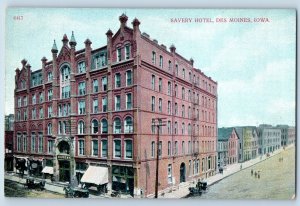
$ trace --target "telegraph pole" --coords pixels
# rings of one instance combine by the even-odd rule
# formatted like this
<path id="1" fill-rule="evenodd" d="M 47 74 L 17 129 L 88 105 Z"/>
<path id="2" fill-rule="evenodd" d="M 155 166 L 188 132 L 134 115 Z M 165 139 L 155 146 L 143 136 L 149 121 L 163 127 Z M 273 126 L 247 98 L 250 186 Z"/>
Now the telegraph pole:
<path id="1" fill-rule="evenodd" d="M 160 144 L 160 128 L 161 126 L 165 126 L 166 125 L 162 123 L 162 119 L 166 119 L 164 118 L 157 118 L 158 122 L 155 126 L 157 127 L 157 147 L 156 164 L 156 173 L 155 190 L 155 198 L 158 198 L 158 181 L 159 165 L 159 155 L 160 155 L 159 153 L 161 152 L 159 148 Z"/>

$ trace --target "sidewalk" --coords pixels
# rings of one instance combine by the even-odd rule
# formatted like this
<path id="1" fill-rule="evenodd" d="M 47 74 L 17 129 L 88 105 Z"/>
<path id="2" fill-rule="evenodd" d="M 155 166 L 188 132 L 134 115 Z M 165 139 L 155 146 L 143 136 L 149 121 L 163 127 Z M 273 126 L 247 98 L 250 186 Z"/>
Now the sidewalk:
<path id="1" fill-rule="evenodd" d="M 271 155 L 268 157 L 264 154 L 261 158 L 260 156 L 254 159 L 250 160 L 246 162 L 229 165 L 224 169 L 223 174 L 217 173 L 217 174 L 206 179 L 203 180 L 207 182 L 208 186 L 210 186 L 220 181 L 225 178 L 230 176 L 240 171 L 241 171 L 240 167 L 242 164 L 242 170 L 249 168 L 250 167 L 271 157 L 280 153 L 284 151 L 283 148 L 281 148 L 269 154 Z M 176 187 L 177 188 L 175 191 L 173 190 L 170 192 L 164 193 L 163 195 L 159 195 L 159 198 L 182 198 L 186 197 L 189 193 L 189 187 L 193 187 L 197 184 L 190 181 Z M 288 145 L 285 150 L 295 146 L 292 145 Z"/>

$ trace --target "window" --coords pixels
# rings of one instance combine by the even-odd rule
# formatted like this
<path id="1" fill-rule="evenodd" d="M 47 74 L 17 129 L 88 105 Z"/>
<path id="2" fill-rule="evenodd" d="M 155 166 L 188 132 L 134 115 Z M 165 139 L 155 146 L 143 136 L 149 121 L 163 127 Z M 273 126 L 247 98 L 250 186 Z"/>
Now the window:
<path id="1" fill-rule="evenodd" d="M 106 119 L 102 119 L 101 122 L 101 133 L 104 134 L 108 133 L 108 123 Z"/>
<path id="2" fill-rule="evenodd" d="M 172 112 L 171 107 L 171 101 L 168 101 L 168 114 L 171 115 L 171 110 Z"/>
<path id="3" fill-rule="evenodd" d="M 125 58 L 127 61 L 130 57 L 130 45 L 128 44 L 126 45 L 125 46 Z"/>
<path id="4" fill-rule="evenodd" d="M 39 103 L 43 103 L 44 99 L 44 96 L 42 92 L 40 92 L 39 95 Z"/>
<path id="5" fill-rule="evenodd" d="M 192 82 L 192 75 L 190 71 L 189 74 L 189 81 Z"/>
<path id="6" fill-rule="evenodd" d="M 70 96 L 70 85 L 62 87 L 61 93 L 62 91 L 61 95 L 61 98 L 65 99 L 63 98 L 69 98 Z"/>
<path id="7" fill-rule="evenodd" d="M 98 156 L 98 140 L 92 140 L 92 156 Z"/>
<path id="8" fill-rule="evenodd" d="M 85 155 L 85 144 L 84 140 L 80 140 L 82 139 L 78 140 L 78 154 L 81 155 Z"/>
<path id="9" fill-rule="evenodd" d="M 26 120 L 27 120 L 27 109 L 25 109 L 23 113 L 23 119 Z"/>
<path id="10" fill-rule="evenodd" d="M 32 119 L 36 119 L 36 109 L 34 107 L 32 110 Z"/>
<path id="11" fill-rule="evenodd" d="M 125 158 L 132 158 L 133 156 L 133 149 L 132 140 L 125 140 Z"/>
<path id="12" fill-rule="evenodd" d="M 192 174 L 192 162 L 193 161 L 189 160 L 189 176 L 193 175 Z"/>
<path id="13" fill-rule="evenodd" d="M 178 141 L 175 141 L 175 155 L 178 155 Z"/>
<path id="14" fill-rule="evenodd" d="M 36 104 L 36 95 L 34 93 L 32 96 L 32 104 Z"/>
<path id="15" fill-rule="evenodd" d="M 174 134 L 177 134 L 178 127 L 178 123 L 176 122 L 175 121 L 174 130 Z"/>
<path id="16" fill-rule="evenodd" d="M 121 140 L 114 140 L 114 157 L 117 158 L 121 158 Z"/>
<path id="17" fill-rule="evenodd" d="M 184 80 L 185 78 L 185 69 L 183 67 L 182 72 L 182 76 Z"/>
<path id="18" fill-rule="evenodd" d="M 85 114 L 85 102 L 86 101 L 82 100 L 78 102 L 78 114 Z"/>
<path id="19" fill-rule="evenodd" d="M 19 122 L 21 118 L 21 114 L 20 111 L 17 111 L 17 119 Z"/>
<path id="20" fill-rule="evenodd" d="M 102 100 L 102 112 L 106 112 L 107 110 L 107 97 L 103 97 Z"/>
<path id="21" fill-rule="evenodd" d="M 168 121 L 167 125 L 168 133 L 169 134 L 171 134 L 171 121 Z"/>
<path id="22" fill-rule="evenodd" d="M 182 105 L 182 117 L 185 117 L 185 107 L 186 106 Z"/>
<path id="23" fill-rule="evenodd" d="M 94 119 L 92 122 L 92 132 L 93 134 L 97 134 L 98 132 L 99 125 L 98 124 L 98 120 Z"/>
<path id="24" fill-rule="evenodd" d="M 163 91 L 162 90 L 162 78 L 159 78 L 159 92 Z"/>
<path id="25" fill-rule="evenodd" d="M 162 112 L 162 100 L 163 99 L 159 98 L 159 112 Z"/>
<path id="26" fill-rule="evenodd" d="M 101 143 L 102 152 L 101 153 L 101 157 L 107 157 L 107 140 L 102 140 Z"/>
<path id="27" fill-rule="evenodd" d="M 48 154 L 52 154 L 53 152 L 54 144 L 54 140 L 48 140 Z"/>
<path id="28" fill-rule="evenodd" d="M 48 106 L 48 118 L 52 117 L 52 106 Z"/>
<path id="29" fill-rule="evenodd" d="M 160 55 L 159 67 L 162 68 L 163 68 L 163 56 Z"/>
<path id="30" fill-rule="evenodd" d="M 121 122 L 120 118 L 115 118 L 114 121 L 114 133 L 117 134 L 121 133 Z"/>
<path id="31" fill-rule="evenodd" d="M 58 124 L 58 134 L 62 134 L 63 132 L 63 126 L 61 121 L 59 121 Z"/>
<path id="32" fill-rule="evenodd" d="M 178 115 L 178 105 L 179 104 L 175 103 L 175 109 L 174 113 L 175 111 L 175 115 Z"/>
<path id="33" fill-rule="evenodd" d="M 52 72 L 48 72 L 47 76 L 48 78 L 48 82 L 52 81 L 53 79 L 53 77 Z"/>
<path id="34" fill-rule="evenodd" d="M 172 166 L 170 163 L 168 166 L 168 184 L 171 184 L 172 182 Z"/>
<path id="35" fill-rule="evenodd" d="M 80 82 L 78 87 L 79 95 L 85 95 L 86 91 L 85 90 L 85 82 Z"/>
<path id="36" fill-rule="evenodd" d="M 70 67 L 68 65 L 64 65 L 61 69 L 61 80 L 64 81 L 69 80 L 70 76 Z"/>
<path id="37" fill-rule="evenodd" d="M 178 93 L 178 87 L 176 83 L 175 86 L 175 90 L 174 94 L 175 92 L 175 97 L 177 97 Z"/>
<path id="38" fill-rule="evenodd" d="M 49 89 L 48 92 L 48 101 L 52 100 L 52 94 L 53 96 L 52 91 L 53 93 L 52 89 Z"/>
<path id="39" fill-rule="evenodd" d="M 156 52 L 153 51 L 152 54 L 152 63 L 155 64 L 156 64 Z"/>
<path id="40" fill-rule="evenodd" d="M 132 117 L 126 117 L 124 123 L 124 133 L 133 133 L 133 124 Z"/>
<path id="41" fill-rule="evenodd" d="M 192 131 L 191 124 L 189 122 L 188 127 L 188 135 L 191 135 Z"/>
<path id="42" fill-rule="evenodd" d="M 78 73 L 84 73 L 86 70 L 86 66 L 84 61 L 80 62 L 78 64 Z"/>
<path id="43" fill-rule="evenodd" d="M 126 72 L 126 86 L 128 86 L 132 85 L 132 72 L 133 71 L 129 70 L 127 71 Z"/>
<path id="44" fill-rule="evenodd" d="M 21 138 L 22 138 L 21 134 L 18 133 L 17 136 L 17 150 L 20 151 L 21 151 Z"/>
<path id="45" fill-rule="evenodd" d="M 171 71 L 172 68 L 172 64 L 170 60 L 169 59 L 168 66 L 169 71 Z"/>
<path id="46" fill-rule="evenodd" d="M 26 81 L 22 80 L 21 83 L 21 89 L 25 89 L 26 85 Z"/>
<path id="47" fill-rule="evenodd" d="M 117 48 L 117 62 L 120 62 L 122 60 L 121 49 L 122 48 Z"/>
<path id="48" fill-rule="evenodd" d="M 182 154 L 185 154 L 185 143 L 186 142 L 182 141 Z"/>
<path id="49" fill-rule="evenodd" d="M 168 95 L 171 95 L 171 90 L 172 92 L 171 87 L 171 82 L 168 81 Z"/>
<path id="50" fill-rule="evenodd" d="M 155 119 L 152 119 L 151 130 L 153 135 L 154 133 L 155 135 Z"/>
<path id="51" fill-rule="evenodd" d="M 27 106 L 27 97 L 26 95 L 23 99 L 23 105 L 26 106 Z"/>
<path id="52" fill-rule="evenodd" d="M 21 107 L 21 97 L 18 97 L 18 107 Z"/>
<path id="53" fill-rule="evenodd" d="M 106 77 L 102 77 L 102 91 L 107 91 L 107 77 L 105 76 Z"/>
<path id="54" fill-rule="evenodd" d="M 35 153 L 36 138 L 35 133 L 34 132 L 33 134 L 32 132 L 31 137 L 31 152 L 34 153 Z"/>
<path id="55" fill-rule="evenodd" d="M 52 135 L 52 123 L 49 123 L 47 126 L 47 133 L 48 135 Z"/>
<path id="56" fill-rule="evenodd" d="M 171 141 L 168 141 L 168 156 L 171 156 Z"/>
<path id="57" fill-rule="evenodd" d="M 44 115 L 43 108 L 40 108 L 39 113 L 39 117 L 40 119 L 44 118 Z"/>
<path id="58" fill-rule="evenodd" d="M 155 90 L 155 75 L 152 75 L 151 84 L 152 88 L 151 86 L 152 90 Z"/>
<path id="59" fill-rule="evenodd" d="M 184 101 L 185 97 L 185 89 L 186 88 L 182 87 L 182 98 Z"/>
<path id="60" fill-rule="evenodd" d="M 127 93 L 126 96 L 126 109 L 132 109 L 132 94 L 131 93 Z"/>
<path id="61" fill-rule="evenodd" d="M 98 99 L 93 99 L 93 113 L 98 113 Z"/>
<path id="62" fill-rule="evenodd" d="M 26 152 L 27 152 L 27 136 L 25 132 L 23 135 L 23 151 Z"/>
<path id="63" fill-rule="evenodd" d="M 175 73 L 177 77 L 178 75 L 178 64 L 176 64 L 175 67 Z"/>
<path id="64" fill-rule="evenodd" d="M 104 67 L 107 63 L 106 53 L 101 53 L 100 55 L 95 57 L 94 62 L 96 70 L 97 69 Z"/>
<path id="65" fill-rule="evenodd" d="M 78 134 L 84 134 L 85 130 L 85 125 L 83 121 L 81 121 L 83 120 L 79 121 L 78 126 Z"/>
<path id="66" fill-rule="evenodd" d="M 155 143 L 153 140 L 151 143 L 151 157 L 154 158 L 155 156 Z"/>
<path id="67" fill-rule="evenodd" d="M 98 84 L 98 80 L 96 79 L 95 79 L 93 81 L 93 91 L 94 93 L 98 92 L 98 86 L 99 88 Z"/>
<path id="68" fill-rule="evenodd" d="M 186 134 L 185 133 L 185 123 L 182 123 L 182 135 Z"/>
<path id="69" fill-rule="evenodd" d="M 116 73 L 118 74 L 115 74 L 115 88 L 120 88 L 121 86 L 121 77 L 120 73 Z"/>
<path id="70" fill-rule="evenodd" d="M 116 95 L 115 98 L 115 111 L 119 111 L 121 109 L 120 106 L 121 105 L 120 100 L 120 95 Z"/>
<path id="71" fill-rule="evenodd" d="M 191 154 L 192 146 L 191 145 L 191 141 L 188 141 L 188 154 Z"/>
<path id="72" fill-rule="evenodd" d="M 38 135 L 38 152 L 41 153 L 43 152 L 43 135 L 44 134 L 40 133 Z"/>
<path id="73" fill-rule="evenodd" d="M 151 111 L 154 112 L 155 112 L 155 98 L 156 97 L 152 96 L 151 101 Z"/>

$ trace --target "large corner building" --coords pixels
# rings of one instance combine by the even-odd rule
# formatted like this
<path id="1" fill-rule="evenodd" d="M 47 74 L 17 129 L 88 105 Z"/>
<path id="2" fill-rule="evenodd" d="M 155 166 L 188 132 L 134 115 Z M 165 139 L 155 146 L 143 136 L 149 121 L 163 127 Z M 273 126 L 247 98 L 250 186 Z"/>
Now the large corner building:
<path id="1" fill-rule="evenodd" d="M 120 27 L 115 34 L 109 29 L 106 34 L 107 45 L 92 50 L 92 42 L 88 39 L 84 42 L 85 48 L 78 50 L 74 32 L 70 39 L 64 34 L 61 47 L 58 51 L 55 41 L 52 48 L 52 59 L 41 58 L 41 69 L 33 70 L 27 60 L 22 60 L 22 68 L 16 69 L 15 84 L 15 107 L 14 146 L 16 171 L 20 160 L 35 161 L 35 175 L 41 175 L 43 171 L 53 175 L 53 181 L 68 182 L 75 177 L 79 182 L 89 168 L 94 168 L 88 173 L 99 172 L 98 176 L 107 176 L 107 191 L 120 190 L 136 196 L 153 196 L 155 189 L 157 147 L 159 150 L 159 192 L 167 191 L 172 187 L 186 181 L 208 177 L 215 174 L 217 158 L 217 83 L 198 69 L 194 68 L 192 59 L 188 60 L 176 52 L 176 47 L 172 44 L 169 51 L 164 44 L 159 45 L 157 40 L 152 40 L 148 34 L 140 32 L 138 19 L 132 20 L 132 28 L 127 26 L 128 17 L 124 14 L 119 17 Z M 161 124 L 159 135 L 160 141 L 157 145 L 157 124 Z"/>

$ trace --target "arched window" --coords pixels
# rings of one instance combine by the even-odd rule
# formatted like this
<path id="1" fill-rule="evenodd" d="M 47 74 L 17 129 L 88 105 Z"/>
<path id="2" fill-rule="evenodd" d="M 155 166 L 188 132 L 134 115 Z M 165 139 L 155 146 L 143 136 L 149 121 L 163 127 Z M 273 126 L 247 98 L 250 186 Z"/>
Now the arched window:
<path id="1" fill-rule="evenodd" d="M 126 117 L 124 123 L 124 133 L 132 133 L 133 131 L 133 124 L 132 117 Z"/>
<path id="2" fill-rule="evenodd" d="M 50 122 L 47 127 L 47 133 L 48 135 L 52 135 L 52 124 Z"/>
<path id="3" fill-rule="evenodd" d="M 112 131 L 116 134 L 122 133 L 121 132 L 121 122 L 120 118 L 115 118 L 113 126 L 114 126 L 114 131 Z"/>
<path id="4" fill-rule="evenodd" d="M 70 67 L 68 65 L 64 65 L 61 69 L 61 80 L 64 81 L 71 79 L 70 78 Z"/>
<path id="5" fill-rule="evenodd" d="M 78 126 L 78 134 L 84 134 L 85 130 L 84 132 L 84 127 L 85 127 L 84 123 L 81 119 L 81 121 L 79 121 Z"/>
<path id="6" fill-rule="evenodd" d="M 93 134 L 97 134 L 98 133 L 98 129 L 99 125 L 98 124 L 98 120 L 94 119 L 92 122 L 92 132 Z"/>
<path id="7" fill-rule="evenodd" d="M 101 122 L 101 132 L 102 134 L 107 133 L 108 133 L 108 123 L 106 119 L 102 119 Z"/>

